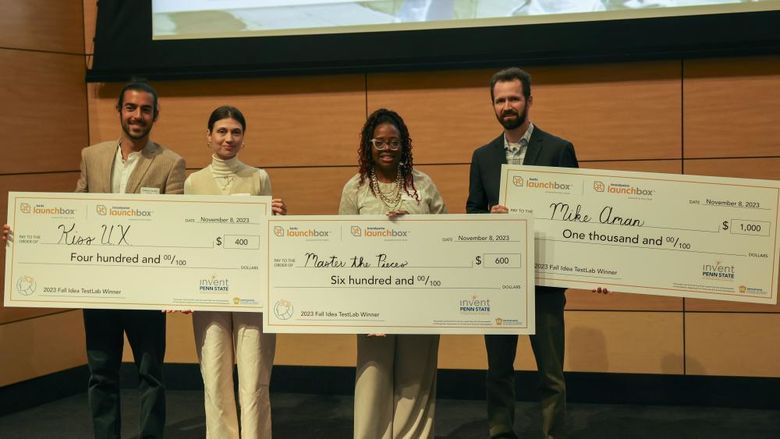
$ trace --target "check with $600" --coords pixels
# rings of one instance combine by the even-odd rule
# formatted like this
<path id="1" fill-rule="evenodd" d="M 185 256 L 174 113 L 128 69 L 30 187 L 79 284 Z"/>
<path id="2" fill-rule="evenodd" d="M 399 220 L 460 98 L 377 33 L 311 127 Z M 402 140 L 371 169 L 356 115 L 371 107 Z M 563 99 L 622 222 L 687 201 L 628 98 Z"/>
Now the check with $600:
<path id="1" fill-rule="evenodd" d="M 391 220 L 383 216 L 301 216 L 273 217 L 268 219 L 269 261 L 267 311 L 264 318 L 264 330 L 271 332 L 325 333 L 507 334 L 534 333 L 533 259 L 532 219 L 524 215 L 408 215 Z"/>

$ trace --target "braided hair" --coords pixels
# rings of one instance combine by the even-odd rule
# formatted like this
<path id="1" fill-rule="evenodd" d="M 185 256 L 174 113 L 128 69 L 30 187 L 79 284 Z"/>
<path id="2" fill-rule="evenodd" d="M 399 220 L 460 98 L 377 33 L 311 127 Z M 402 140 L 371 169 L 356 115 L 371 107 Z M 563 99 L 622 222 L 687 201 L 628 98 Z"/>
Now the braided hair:
<path id="1" fill-rule="evenodd" d="M 386 123 L 393 125 L 399 132 L 402 145 L 398 168 L 403 184 L 404 191 L 410 196 L 419 202 L 419 195 L 415 186 L 412 173 L 413 169 L 412 140 L 409 135 L 408 128 L 399 114 L 389 109 L 380 108 L 369 115 L 361 131 L 360 145 L 358 149 L 359 161 L 360 186 L 369 179 L 374 166 L 372 155 L 372 147 L 371 140 L 377 127 Z M 369 185 L 370 190 L 374 193 L 373 187 Z"/>

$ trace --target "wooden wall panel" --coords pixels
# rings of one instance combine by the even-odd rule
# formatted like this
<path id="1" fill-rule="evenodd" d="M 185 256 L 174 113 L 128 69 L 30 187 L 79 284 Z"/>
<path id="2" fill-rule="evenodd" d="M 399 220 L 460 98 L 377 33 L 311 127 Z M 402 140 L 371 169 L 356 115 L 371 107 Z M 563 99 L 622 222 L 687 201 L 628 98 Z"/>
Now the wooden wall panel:
<path id="1" fill-rule="evenodd" d="M 716 157 L 780 156 L 776 139 L 780 136 L 780 89 L 780 56 L 766 56 L 768 57 L 685 60 L 684 94 L 685 158 Z"/>
<path id="2" fill-rule="evenodd" d="M 566 357 L 565 369 L 569 371 L 590 372 L 638 373 L 683 374 L 683 328 L 682 313 L 670 312 L 618 312 L 572 311 L 566 313 Z"/>
<path id="3" fill-rule="evenodd" d="M 780 377 L 780 351 L 777 347 L 780 336 L 780 314 L 701 313 L 687 313 L 686 318 L 686 372 L 692 375 Z"/>
<path id="4" fill-rule="evenodd" d="M 55 52 L 66 52 L 76 54 L 83 53 L 83 47 L 84 34 L 82 0 L 27 0 L 25 1 L 9 1 L 3 2 L 0 17 L 0 47 Z M 20 63 L 10 64 L 19 67 Z M 0 65 L 8 65 L 1 62 Z"/>
<path id="5" fill-rule="evenodd" d="M 83 18 L 84 24 L 84 52 L 88 58 L 94 53 L 94 39 L 96 26 L 97 12 L 97 0 L 83 0 L 83 10 L 84 14 Z"/>
<path id="6" fill-rule="evenodd" d="M 365 103 L 364 80 L 362 75 L 341 75 L 327 77 L 305 78 L 301 77 L 236 80 L 217 80 L 160 82 L 154 84 L 160 96 L 160 116 L 154 128 L 152 139 L 174 150 L 185 158 L 188 168 L 202 168 L 211 161 L 206 139 L 207 122 L 212 110 L 221 105 L 234 105 L 243 112 L 247 120 L 246 147 L 241 156 L 243 161 L 260 167 L 354 165 L 357 161 L 357 149 L 360 130 L 365 120 Z M 120 135 L 118 116 L 115 107 L 118 93 L 123 84 L 90 84 L 90 137 L 93 142 L 115 139 Z"/>
<path id="7" fill-rule="evenodd" d="M 606 295 L 595 293 L 589 290 L 571 289 L 567 291 L 567 299 L 566 310 L 575 310 L 626 311 L 632 310 L 637 311 L 683 311 L 683 299 L 680 298 L 635 294 L 610 292 Z"/>
<path id="8" fill-rule="evenodd" d="M 356 363 L 356 339 L 354 335 L 330 335 L 300 334 L 279 334 L 277 338 L 277 348 L 275 360 L 275 364 L 292 365 L 322 365 L 331 366 L 354 367 Z"/>
<path id="9" fill-rule="evenodd" d="M 283 198 L 288 207 L 288 213 L 292 215 L 337 214 L 342 190 L 344 185 L 357 171 L 357 166 L 353 167 L 325 167 L 303 168 L 275 168 L 267 169 L 270 177 L 274 196 Z"/>
<path id="10" fill-rule="evenodd" d="M 414 143 L 414 159 L 416 164 L 469 163 L 474 149 L 487 143 L 501 133 L 501 128 L 495 118 L 490 101 L 488 82 L 493 72 L 485 70 L 468 70 L 464 71 L 449 71 L 373 74 L 367 75 L 367 107 L 368 113 L 382 107 L 391 109 L 399 113 L 406 123 Z"/>
<path id="11" fill-rule="evenodd" d="M 780 145 L 777 145 L 777 151 L 778 157 L 723 159 L 686 159 L 684 163 L 686 174 L 741 178 L 750 178 L 774 180 L 780 180 Z"/>
<path id="12" fill-rule="evenodd" d="M 7 50 L 0 49 L 0 83 L 8 85 L 0 88 L 0 100 L 8 107 L 0 121 L 0 131 L 13 134 L 5 150 L 5 159 L 0 162 L 0 174 L 30 172 L 43 172 L 77 170 L 80 158 L 79 152 L 87 143 L 87 119 L 85 93 L 83 56 Z"/>
<path id="13" fill-rule="evenodd" d="M 452 335 L 441 337 L 439 355 L 439 369 L 456 369 L 487 370 L 487 359 L 483 335 Z M 536 371 L 537 369 L 533 352 L 531 348 L 529 336 L 519 336 L 514 367 L 516 371 Z"/>
<path id="14" fill-rule="evenodd" d="M 466 200 L 468 195 L 469 183 L 469 165 L 420 165 L 415 168 L 429 175 L 437 187 L 447 207 L 449 213 L 465 213 Z"/>
<path id="15" fill-rule="evenodd" d="M 532 120 L 545 130 L 574 142 L 579 160 L 596 160 L 669 159 L 681 157 L 681 75 L 679 61 L 660 61 L 635 63 L 542 67 L 530 70 L 535 82 L 532 92 L 534 99 Z"/>
<path id="16" fill-rule="evenodd" d="M 441 337 L 438 359 L 438 368 L 446 369 L 487 370 L 487 359 L 483 335 L 447 335 Z M 519 336 L 518 340 L 516 357 L 514 366 L 517 371 L 536 371 L 536 365 L 535 360 L 528 336 Z"/>
<path id="17" fill-rule="evenodd" d="M 440 337 L 440 342 L 438 358 L 438 365 L 439 369 L 454 369 L 483 370 L 487 370 L 487 361 L 484 341 L 484 337 L 480 335 L 445 335 Z M 523 340 L 525 337 L 520 337 L 518 346 L 528 342 Z M 520 357 L 520 351 L 517 356 Z"/>
<path id="18" fill-rule="evenodd" d="M 86 89 L 84 83 L 84 45 L 83 0 L 48 1 L 44 0 L 31 0 L 22 2 L 4 2 L 0 22 L 0 73 L 0 98 L 6 108 L 0 127 L 7 135 L 5 159 L 0 164 L 0 217 L 6 218 L 7 191 L 72 191 L 75 185 L 79 160 L 79 151 L 88 142 Z M 81 312 L 50 309 L 3 308 L 0 304 L 0 344 L 3 354 L 0 363 L 0 386 L 37 377 L 84 364 L 84 341 Z M 4 266 L 5 255 L 3 251 L 0 261 Z"/>
<path id="19" fill-rule="evenodd" d="M 543 129 L 572 141 L 581 160 L 633 159 L 664 159 L 681 157 L 680 124 L 681 100 L 679 62 L 652 62 L 620 65 L 545 67 L 529 69 L 534 78 L 532 92 L 534 99 L 529 118 Z M 406 121 L 416 145 L 415 160 L 419 163 L 468 163 L 474 149 L 488 142 L 502 132 L 490 103 L 489 79 L 494 70 L 466 70 L 427 72 L 374 74 L 367 75 L 368 112 L 380 107 L 387 107 L 398 111 Z"/>
<path id="20" fill-rule="evenodd" d="M 0 387 L 82 365 L 86 363 L 84 335 L 82 315 L 81 311 L 71 311 L 28 320 L 0 325 L 0 346 L 2 346 L 2 354 L 0 364 Z"/>
<path id="21" fill-rule="evenodd" d="M 673 160 L 654 160 L 632 161 L 594 161 L 580 162 L 580 168 L 597 169 L 642 172 L 650 172 L 659 173 L 678 174 L 682 173 L 682 159 L 675 159 Z"/>
<path id="22" fill-rule="evenodd" d="M 7 216 L 7 191 L 39 191 L 72 192 L 78 178 L 78 173 L 71 172 L 69 173 L 35 174 L 10 175 L 0 176 L 0 197 L 0 216 L 4 223 Z M 58 313 L 62 310 L 45 308 L 4 308 L 0 302 L 0 324 L 21 320 L 54 313 Z M 0 252 L 0 266 L 5 267 L 5 252 Z M 0 285 L 4 285 L 4 270 L 0 270 Z"/>
<path id="23" fill-rule="evenodd" d="M 185 314 L 176 312 L 167 314 L 166 335 L 166 350 L 165 361 L 169 363 L 198 363 L 195 345 L 191 314 Z M 132 352 L 126 339 L 125 342 L 125 349 L 123 353 L 125 357 L 130 357 L 124 361 L 132 361 Z"/>

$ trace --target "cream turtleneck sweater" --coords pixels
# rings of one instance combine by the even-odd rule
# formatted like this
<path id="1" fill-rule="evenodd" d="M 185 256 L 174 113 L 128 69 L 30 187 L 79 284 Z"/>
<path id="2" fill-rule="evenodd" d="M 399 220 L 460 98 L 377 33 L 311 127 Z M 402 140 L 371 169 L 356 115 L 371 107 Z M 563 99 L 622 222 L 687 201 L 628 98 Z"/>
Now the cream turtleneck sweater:
<path id="1" fill-rule="evenodd" d="M 186 180 L 184 186 L 184 193 L 198 195 L 227 195 L 236 194 L 259 195 L 271 195 L 271 181 L 266 171 L 249 166 L 239 161 L 237 157 L 228 160 L 224 160 L 212 155 L 212 163 L 205 168 L 190 175 Z"/>

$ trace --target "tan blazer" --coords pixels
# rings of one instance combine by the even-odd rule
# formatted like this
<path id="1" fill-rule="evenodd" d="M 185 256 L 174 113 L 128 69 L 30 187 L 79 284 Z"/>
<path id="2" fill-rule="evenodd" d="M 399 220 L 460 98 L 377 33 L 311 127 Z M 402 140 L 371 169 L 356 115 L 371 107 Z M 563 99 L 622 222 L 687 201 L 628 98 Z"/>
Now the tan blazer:
<path id="1" fill-rule="evenodd" d="M 139 193 L 142 188 L 158 188 L 160 194 L 183 194 L 183 185 L 185 178 L 185 163 L 182 157 L 168 149 L 153 142 L 141 152 L 141 156 L 127 183 L 126 193 Z M 81 171 L 75 192 L 111 193 L 111 179 L 117 146 L 117 141 L 109 141 L 83 148 L 80 167 Z"/>

